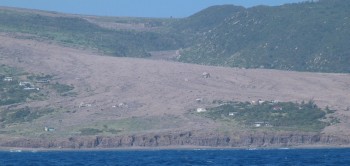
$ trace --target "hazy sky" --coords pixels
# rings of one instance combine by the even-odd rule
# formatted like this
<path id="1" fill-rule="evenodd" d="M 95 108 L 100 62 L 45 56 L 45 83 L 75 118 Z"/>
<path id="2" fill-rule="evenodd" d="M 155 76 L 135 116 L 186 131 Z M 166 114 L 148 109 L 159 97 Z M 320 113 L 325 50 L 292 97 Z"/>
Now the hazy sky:
<path id="1" fill-rule="evenodd" d="M 26 8 L 47 10 L 78 14 L 100 15 L 107 16 L 126 16 L 149 17 L 186 17 L 207 7 L 215 5 L 227 4 L 231 4 L 248 7 L 259 5 L 279 5 L 287 3 L 291 3 L 305 1 L 303 0 L 0 0 L 0 6 L 6 6 Z"/>

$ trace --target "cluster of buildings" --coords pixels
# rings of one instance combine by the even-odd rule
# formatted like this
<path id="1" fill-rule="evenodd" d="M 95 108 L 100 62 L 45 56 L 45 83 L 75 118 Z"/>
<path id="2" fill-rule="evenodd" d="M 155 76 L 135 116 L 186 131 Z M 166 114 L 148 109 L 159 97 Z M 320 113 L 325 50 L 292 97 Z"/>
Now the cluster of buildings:
<path id="1" fill-rule="evenodd" d="M 24 88 L 22 89 L 25 90 L 38 90 L 39 92 L 40 88 L 33 86 L 35 85 L 31 82 L 25 81 L 21 81 L 20 83 L 19 81 L 19 86 Z M 7 76 L 3 78 L 3 81 L 8 82 L 13 82 L 14 80 L 14 78 L 12 77 Z M 35 82 L 38 83 L 45 84 L 50 82 L 50 80 L 44 79 L 43 80 L 39 80 Z"/>
<path id="2" fill-rule="evenodd" d="M 271 109 L 275 111 L 282 111 L 283 109 L 283 107 L 279 105 L 279 101 L 275 100 L 267 101 L 265 101 L 261 99 L 257 100 L 254 100 L 250 102 L 251 106 L 255 105 L 256 106 L 261 105 L 268 104 L 272 106 Z M 262 127 L 273 127 L 273 125 L 266 121 L 258 121 L 248 124 L 251 125 L 253 127 L 259 128 Z M 198 108 L 195 110 L 197 113 L 201 113 L 209 111 L 205 108 Z M 239 112 L 233 111 L 232 112 L 228 112 L 228 116 L 234 117 Z M 195 100 L 198 103 L 202 102 L 203 99 L 199 98 Z M 244 109 L 243 107 L 242 109 Z"/>

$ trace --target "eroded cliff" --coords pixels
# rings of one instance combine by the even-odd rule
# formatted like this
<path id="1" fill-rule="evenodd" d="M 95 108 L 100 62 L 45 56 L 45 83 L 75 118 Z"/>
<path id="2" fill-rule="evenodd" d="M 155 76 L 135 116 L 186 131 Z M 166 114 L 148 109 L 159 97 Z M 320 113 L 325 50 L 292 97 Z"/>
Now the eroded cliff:
<path id="1" fill-rule="evenodd" d="M 29 148 L 54 148 L 77 149 L 102 148 L 152 148 L 157 147 L 162 148 L 173 147 L 202 147 L 225 148 L 249 148 L 254 147 L 258 148 L 281 147 L 324 146 L 337 146 L 337 147 L 350 145 L 350 137 L 346 135 L 327 135 L 318 133 L 302 132 L 239 132 L 231 134 L 223 134 L 213 133 L 207 134 L 200 132 L 190 131 L 188 132 L 160 133 L 161 134 L 135 134 L 131 135 L 109 136 L 74 137 L 66 138 L 67 139 L 59 138 L 50 139 L 40 138 L 19 138 L 8 140 L 2 139 L 0 145 L 3 147 Z"/>

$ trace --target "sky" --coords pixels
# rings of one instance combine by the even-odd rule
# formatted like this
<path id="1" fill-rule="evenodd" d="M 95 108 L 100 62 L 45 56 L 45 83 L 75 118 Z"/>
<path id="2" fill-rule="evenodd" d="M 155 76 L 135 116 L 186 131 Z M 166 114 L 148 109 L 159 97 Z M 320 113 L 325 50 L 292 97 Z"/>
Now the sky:
<path id="1" fill-rule="evenodd" d="M 230 4 L 247 7 L 250 7 L 258 5 L 265 5 L 274 6 L 283 4 L 300 2 L 306 0 L 0 0 L 0 6 L 15 7 L 53 11 L 75 14 L 95 15 L 104 16 L 120 16 L 143 17 L 163 17 L 161 18 L 173 17 L 180 18 L 189 16 L 197 12 L 210 6 L 217 5 Z"/>

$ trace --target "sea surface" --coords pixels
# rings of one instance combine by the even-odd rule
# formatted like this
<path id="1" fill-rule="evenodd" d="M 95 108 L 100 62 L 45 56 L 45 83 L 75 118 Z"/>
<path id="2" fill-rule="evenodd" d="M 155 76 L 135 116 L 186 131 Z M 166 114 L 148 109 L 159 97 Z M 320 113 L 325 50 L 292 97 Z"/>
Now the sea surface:
<path id="1" fill-rule="evenodd" d="M 263 150 L 250 149 L 244 150 L 199 150 L 139 150 L 133 151 L 129 150 L 119 151 L 64 151 L 42 152 L 26 152 L 18 150 L 6 151 L 0 151 L 0 166 L 62 166 L 66 165 L 79 166 L 93 166 L 134 165 L 178 165 L 182 166 L 207 165 L 265 165 L 273 166 L 278 165 L 284 166 L 307 165 L 322 165 L 333 166 L 350 165 L 350 149 L 285 149 Z"/>

